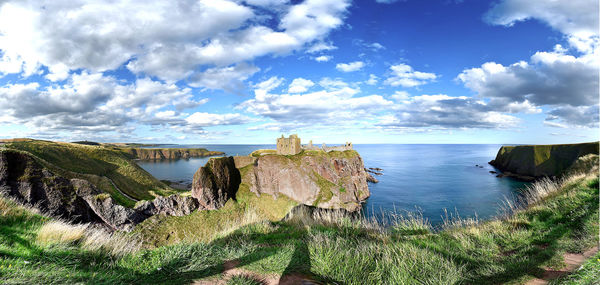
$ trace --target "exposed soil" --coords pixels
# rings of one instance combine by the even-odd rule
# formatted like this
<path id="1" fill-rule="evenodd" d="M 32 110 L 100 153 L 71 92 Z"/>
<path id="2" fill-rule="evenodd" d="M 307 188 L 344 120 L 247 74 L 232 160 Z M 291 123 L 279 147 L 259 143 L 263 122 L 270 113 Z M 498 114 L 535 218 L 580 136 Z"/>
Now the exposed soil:
<path id="1" fill-rule="evenodd" d="M 586 251 L 582 254 L 578 254 L 566 253 L 563 256 L 566 266 L 558 270 L 551 268 L 544 267 L 544 272 L 541 278 L 536 278 L 524 284 L 529 285 L 539 285 L 548 284 L 552 280 L 556 279 L 565 275 L 571 273 L 581 266 L 586 260 L 597 253 L 599 248 L 597 246 Z"/>

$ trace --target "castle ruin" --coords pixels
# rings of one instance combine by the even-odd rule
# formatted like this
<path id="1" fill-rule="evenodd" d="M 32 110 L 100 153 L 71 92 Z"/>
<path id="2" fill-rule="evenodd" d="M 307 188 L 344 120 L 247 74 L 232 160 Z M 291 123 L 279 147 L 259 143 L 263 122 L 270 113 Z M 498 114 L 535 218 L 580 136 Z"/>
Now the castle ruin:
<path id="1" fill-rule="evenodd" d="M 301 145 L 301 141 L 297 134 L 293 134 L 286 138 L 283 135 L 279 138 L 277 138 L 277 154 L 284 155 L 294 155 L 299 153 L 303 150 L 311 150 L 328 152 L 333 151 L 344 151 L 353 149 L 353 145 L 351 142 L 347 142 L 343 145 L 337 146 L 327 146 L 324 142 L 321 147 L 313 145 L 312 139 L 308 144 L 303 146 Z"/>
<path id="2" fill-rule="evenodd" d="M 294 134 L 289 136 L 289 138 L 285 138 L 282 134 L 281 138 L 277 138 L 277 154 L 284 155 L 294 155 L 299 153 L 302 151 L 301 142 L 301 141 L 297 134 Z"/>

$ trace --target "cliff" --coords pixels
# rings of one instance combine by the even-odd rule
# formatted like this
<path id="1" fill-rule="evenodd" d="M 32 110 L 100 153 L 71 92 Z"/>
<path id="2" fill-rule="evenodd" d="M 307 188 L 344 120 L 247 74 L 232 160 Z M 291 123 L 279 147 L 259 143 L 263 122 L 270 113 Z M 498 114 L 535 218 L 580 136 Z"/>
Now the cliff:
<path id="1" fill-rule="evenodd" d="M 169 160 L 176 159 L 185 159 L 197 157 L 203 157 L 219 155 L 223 155 L 223 152 L 213 151 L 209 151 L 203 148 L 120 148 L 120 150 L 129 155 L 132 159 L 153 160 L 160 160 L 165 159 Z"/>
<path id="2" fill-rule="evenodd" d="M 120 148 L 101 146 L 34 140 L 11 140 L 2 145 L 7 148 L 25 152 L 39 159 L 44 167 L 59 175 L 68 179 L 77 178 L 87 180 L 102 191 L 110 194 L 117 203 L 132 208 L 137 200 L 150 200 L 158 196 L 166 196 L 178 192 L 158 180 L 136 164 L 131 158 L 129 154 L 124 153 Z"/>
<path id="3" fill-rule="evenodd" d="M 234 157 L 233 160 L 241 178 L 238 191 L 250 192 L 257 196 L 268 195 L 276 198 L 283 196 L 302 204 L 323 208 L 342 209 L 353 211 L 360 209 L 362 202 L 368 198 L 370 194 L 367 183 L 367 176 L 362 159 L 356 151 L 349 150 L 341 152 L 305 151 L 295 155 L 277 155 L 269 154 L 258 157 Z M 230 171 L 231 163 L 220 163 L 229 166 L 218 169 L 210 167 L 212 175 L 222 177 L 229 177 L 223 173 Z M 195 176 L 193 189 L 210 188 L 213 182 L 209 183 L 205 182 L 206 179 L 200 179 Z M 227 181 L 222 181 L 221 185 L 227 185 Z M 232 158 L 218 158 L 222 160 Z M 228 188 L 224 186 L 220 188 Z"/>
<path id="4" fill-rule="evenodd" d="M 18 201 L 23 204 L 36 208 L 42 212 L 52 216 L 78 223 L 93 223 L 102 224 L 111 229 L 129 231 L 137 224 L 154 215 L 158 214 L 179 216 L 186 215 L 199 208 L 199 204 L 194 198 L 177 195 L 172 195 L 168 197 L 159 197 L 151 201 L 140 202 L 135 208 L 127 208 L 118 204 L 108 195 L 86 180 L 76 178 L 68 179 L 57 174 L 42 165 L 39 159 L 26 152 L 7 149 L 0 149 L 0 194 Z"/>
<path id="5" fill-rule="evenodd" d="M 234 197 L 240 184 L 240 171 L 236 169 L 233 157 L 222 157 L 220 158 L 214 158 L 209 160 L 204 167 L 199 168 L 194 175 L 192 189 L 192 197 L 196 198 L 202 206 L 208 209 L 215 209 L 223 207 L 228 200 Z"/>
<path id="6" fill-rule="evenodd" d="M 566 172 L 579 158 L 589 154 L 598 154 L 599 150 L 599 142 L 592 143 L 571 144 L 555 145 L 538 145 L 516 146 L 505 146 L 501 147 L 495 159 L 489 162 L 493 166 L 501 170 L 506 175 L 516 177 L 523 180 L 530 180 L 541 177 L 547 176 L 551 177 L 556 176 L 560 176 Z"/>

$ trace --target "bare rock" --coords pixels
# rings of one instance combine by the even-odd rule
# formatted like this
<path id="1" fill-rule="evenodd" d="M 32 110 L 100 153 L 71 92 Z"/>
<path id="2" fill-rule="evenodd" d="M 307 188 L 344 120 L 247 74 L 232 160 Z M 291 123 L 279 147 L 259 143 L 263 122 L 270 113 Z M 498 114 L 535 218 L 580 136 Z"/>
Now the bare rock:
<path id="1" fill-rule="evenodd" d="M 151 201 L 146 201 L 136 206 L 135 209 L 148 216 L 159 214 L 173 216 L 182 216 L 191 214 L 194 211 L 200 207 L 199 202 L 195 198 L 188 196 L 183 196 L 175 194 L 167 197 L 158 197 Z"/>
<path id="2" fill-rule="evenodd" d="M 258 157 L 256 163 L 244 172 L 242 182 L 248 186 L 250 191 L 258 195 L 267 194 L 277 197 L 283 195 L 302 204 L 323 208 L 342 209 L 353 211 L 360 209 L 362 202 L 368 198 L 370 194 L 367 183 L 367 174 L 361 157 L 354 151 L 335 151 L 327 153 L 302 153 L 294 156 L 268 155 Z"/>
<path id="3" fill-rule="evenodd" d="M 367 174 L 367 179 L 366 177 L 367 182 L 373 183 L 377 183 L 379 182 L 378 179 L 377 179 L 371 175 L 367 173 L 366 176 Z"/>
<path id="4" fill-rule="evenodd" d="M 241 182 L 240 172 L 235 166 L 235 162 L 233 157 L 223 157 L 219 158 L 213 158 L 209 160 L 205 166 L 198 169 L 194 175 L 192 189 L 192 197 L 196 198 L 202 207 L 208 209 L 217 209 L 223 206 L 230 198 L 234 198 Z"/>
<path id="5" fill-rule="evenodd" d="M 71 181 L 62 177 L 56 175 L 45 169 L 31 156 L 22 152 L 11 150 L 0 150 L 0 193 L 6 196 L 11 197 L 24 204 L 37 208 L 42 212 L 52 216 L 58 217 L 76 222 L 95 222 L 101 220 L 87 204 L 86 201 L 76 194 L 76 190 Z"/>

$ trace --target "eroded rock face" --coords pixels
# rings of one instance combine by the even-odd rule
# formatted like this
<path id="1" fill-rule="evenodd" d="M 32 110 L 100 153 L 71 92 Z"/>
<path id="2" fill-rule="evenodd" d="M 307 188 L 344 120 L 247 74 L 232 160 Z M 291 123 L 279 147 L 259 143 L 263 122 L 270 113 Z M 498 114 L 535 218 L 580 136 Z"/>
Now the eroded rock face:
<path id="1" fill-rule="evenodd" d="M 295 155 L 290 157 L 278 155 L 266 155 L 258 158 L 255 165 L 249 166 L 242 178 L 242 183 L 246 184 L 253 193 L 260 194 L 269 194 L 275 197 L 282 194 L 296 201 L 306 205 L 316 206 L 322 208 L 343 209 L 354 211 L 360 209 L 361 203 L 368 198 L 370 194 L 367 183 L 367 174 L 361 157 L 355 151 L 346 151 L 344 152 L 337 152 Z"/>
<path id="2" fill-rule="evenodd" d="M 173 215 L 185 215 L 189 214 L 198 208 L 199 204 L 194 198 L 175 195 L 167 197 L 161 197 L 142 203 L 133 209 L 119 205 L 107 194 L 101 191 L 88 181 L 80 179 L 67 179 L 56 175 L 41 165 L 29 154 L 11 150 L 0 150 L 0 193 L 6 196 L 11 197 L 22 203 L 36 208 L 48 215 L 65 219 L 77 223 L 101 223 L 112 229 L 130 231 L 135 225 L 156 214 Z"/>
<path id="3" fill-rule="evenodd" d="M 13 151 L 4 150 L 0 152 L 0 193 L 13 198 L 22 203 L 27 205 L 36 207 L 42 212 L 52 216 L 58 217 L 76 222 L 96 222 L 102 220 L 87 205 L 86 201 L 76 194 L 75 188 L 70 180 L 55 175 L 42 167 L 30 156 L 24 153 Z"/>
<path id="4" fill-rule="evenodd" d="M 240 172 L 235 166 L 235 162 L 233 157 L 223 157 L 210 159 L 205 166 L 198 169 L 194 175 L 192 189 L 192 197 L 196 198 L 202 207 L 208 209 L 217 209 L 223 206 L 229 198 L 234 198 L 241 181 Z"/>
<path id="5" fill-rule="evenodd" d="M 191 214 L 194 211 L 200 207 L 199 202 L 195 198 L 188 196 L 172 195 L 167 197 L 158 197 L 151 201 L 146 201 L 135 207 L 136 210 L 139 211 L 145 215 L 150 216 L 159 214 L 163 215 L 174 216 L 182 216 Z"/>

